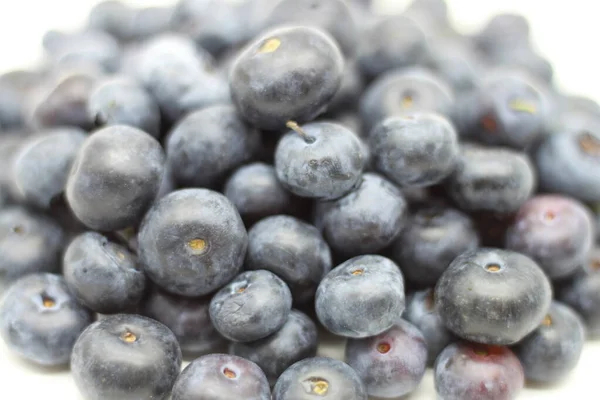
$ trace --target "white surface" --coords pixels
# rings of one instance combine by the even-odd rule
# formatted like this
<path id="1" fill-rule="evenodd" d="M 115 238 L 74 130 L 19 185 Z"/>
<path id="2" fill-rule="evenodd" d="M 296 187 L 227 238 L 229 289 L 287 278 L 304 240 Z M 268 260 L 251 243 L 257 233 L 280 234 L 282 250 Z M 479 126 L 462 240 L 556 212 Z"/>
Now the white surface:
<path id="1" fill-rule="evenodd" d="M 597 16 L 598 6 L 594 0 L 545 1 L 541 0 L 447 0 L 451 7 L 455 21 L 467 29 L 478 27 L 492 14 L 504 11 L 517 11 L 529 17 L 538 47 L 553 63 L 558 84 L 568 91 L 600 99 L 600 84 L 597 51 L 597 39 L 600 35 L 600 21 Z M 0 4 L 0 71 L 26 66 L 39 58 L 41 36 L 49 29 L 74 29 L 82 23 L 89 8 L 97 1 L 87 0 L 2 0 Z M 81 400 L 68 373 L 63 371 L 48 371 L 33 367 L 9 354 L 4 344 L 0 342 L 0 374 L 1 380 L 0 399 L 44 399 Z M 600 398 L 596 388 L 596 368 L 600 367 L 600 343 L 588 343 L 586 347 L 580 364 L 567 380 L 551 388 L 527 388 L 519 398 L 525 400 L 535 400 L 596 399 Z M 419 390 L 409 399 L 414 400 L 435 399 L 431 374 L 429 371 Z M 167 1 L 151 1 L 137 0 L 129 3 L 146 5 L 170 3 Z M 406 4 L 406 0 L 390 0 L 389 5 L 394 8 L 401 8 Z M 324 353 L 339 357 L 339 349 L 331 348 Z"/>

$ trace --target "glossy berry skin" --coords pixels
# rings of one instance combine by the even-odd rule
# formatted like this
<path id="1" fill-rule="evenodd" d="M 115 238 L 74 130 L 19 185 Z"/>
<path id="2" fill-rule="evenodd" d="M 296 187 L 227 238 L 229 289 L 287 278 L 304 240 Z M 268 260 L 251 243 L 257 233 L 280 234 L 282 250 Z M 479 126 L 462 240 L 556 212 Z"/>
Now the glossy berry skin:
<path id="1" fill-rule="evenodd" d="M 436 361 L 434 368 L 434 374 L 435 388 L 439 399 L 448 400 L 514 400 L 524 386 L 524 376 L 523 369 L 518 359 L 509 348 L 465 343 L 458 342 L 447 347 L 440 355 Z"/>
<path id="2" fill-rule="evenodd" d="M 172 400 L 190 400 L 199 399 L 222 400 L 236 399 L 251 400 L 271 400 L 270 388 L 264 373 L 255 363 L 233 355 L 223 354 L 211 354 L 196 359 L 184 369 L 175 383 L 173 390 Z"/>
<path id="3" fill-rule="evenodd" d="M 337 200 L 317 203 L 315 214 L 316 226 L 322 231 L 325 238 L 335 252 L 350 257 L 363 254 L 373 254 L 388 246 L 398 235 L 404 226 L 407 216 L 407 204 L 400 190 L 393 184 L 378 175 L 372 173 L 368 173 L 363 176 L 362 181 L 356 190 Z"/>
<path id="4" fill-rule="evenodd" d="M 60 265 L 60 256 L 63 246 L 64 233 L 61 227 L 53 220 L 44 215 L 33 212 L 18 206 L 8 206 L 0 211 L 0 282 L 8 283 L 26 275 L 41 272 L 54 272 L 58 270 Z"/>
<path id="5" fill-rule="evenodd" d="M 559 279 L 571 275 L 582 265 L 586 262 L 594 242 L 594 222 L 588 209 L 582 204 L 571 198 L 558 195 L 538 195 L 525 203 L 520 209 L 506 235 L 506 248 L 525 254 L 535 260 L 549 277 L 553 279 Z"/>
<path id="6" fill-rule="evenodd" d="M 247 127 L 239 117 L 234 107 L 227 105 L 218 105 L 201 109 L 188 115 L 177 124 L 168 136 L 166 145 L 167 163 L 177 184 L 188 187 L 214 187 L 220 184 L 230 172 L 252 158 L 260 146 L 260 136 L 258 132 Z"/>
<path id="7" fill-rule="evenodd" d="M 153 399 L 162 400 L 168 398 L 181 367 L 181 352 L 175 336 L 169 329 L 157 321 L 137 315 L 129 314 L 116 314 L 102 319 L 89 326 L 81 335 L 75 344 L 71 360 L 71 368 L 75 384 L 84 398 L 92 400 L 114 400 Z"/>
<path id="8" fill-rule="evenodd" d="M 538 148 L 535 154 L 535 161 L 539 174 L 540 188 L 547 192 L 562 193 L 585 202 L 600 202 L 600 175 L 596 173 L 600 165 L 600 134 L 590 130 L 579 131 L 575 130 L 568 130 L 563 132 L 558 132 L 547 137 Z"/>
<path id="9" fill-rule="evenodd" d="M 392 327 L 404 310 L 405 304 L 404 281 L 398 266 L 385 257 L 376 255 L 365 255 L 352 258 L 335 268 L 323 278 L 316 292 L 315 303 L 316 312 L 319 320 L 326 329 L 335 335 L 353 338 L 362 338 L 377 335 Z"/>
<path id="10" fill-rule="evenodd" d="M 365 386 L 356 372 L 348 365 L 340 361 L 324 357 L 314 357 L 297 362 L 287 369 L 279 378 L 273 390 L 273 400 L 313 400 L 316 396 L 325 400 L 367 400 L 367 394 Z"/>
<path id="11" fill-rule="evenodd" d="M 93 320 L 92 313 L 79 304 L 70 293 L 62 277 L 46 273 L 36 273 L 22 278 L 13 283 L 4 294 L 3 302 L 0 308 L 0 335 L 10 350 L 21 357 L 35 364 L 46 367 L 68 365 L 72 349 L 79 335 Z"/>
<path id="12" fill-rule="evenodd" d="M 462 146 L 456 169 L 448 179 L 446 184 L 447 193 L 463 211 L 483 211 L 503 214 L 516 212 L 534 192 L 536 181 L 536 174 L 533 166 L 525 154 L 504 148 L 486 148 L 478 145 L 466 144 Z"/>
<path id="13" fill-rule="evenodd" d="M 427 347 L 425 339 L 422 334 L 415 326 L 403 320 L 399 320 L 392 328 L 376 336 L 362 339 L 350 339 L 347 343 L 345 353 L 346 362 L 358 373 L 365 385 L 369 396 L 385 399 L 386 398 L 395 399 L 405 395 L 415 390 L 425 374 L 427 358 Z"/>
<path id="14" fill-rule="evenodd" d="M 539 266 L 531 259 L 518 253 L 506 250 L 482 248 L 477 250 L 465 252 L 454 260 L 442 275 L 435 288 L 435 304 L 446 327 L 461 338 L 478 343 L 498 345 L 510 345 L 516 343 L 537 328 L 549 309 L 552 296 L 552 289 L 549 281 Z"/>
<path id="15" fill-rule="evenodd" d="M 312 0 L 284 0 L 276 4 L 266 21 L 266 26 L 273 27 L 283 25 L 307 25 L 316 27 L 328 32 L 340 47 L 344 54 L 351 57 L 356 51 L 359 32 L 348 5 L 343 0 L 327 0 L 316 2 Z"/>
<path id="16" fill-rule="evenodd" d="M 445 326 L 438 312 L 435 307 L 434 289 L 430 288 L 412 293 L 407 299 L 406 310 L 401 317 L 415 326 L 422 334 L 425 340 L 427 349 L 427 365 L 432 366 L 436 359 L 443 349 L 456 340 L 455 335 L 450 332 Z"/>
<path id="17" fill-rule="evenodd" d="M 520 360 L 524 370 L 526 378 L 530 381 L 553 384 L 567 376 L 576 366 L 582 353 L 585 340 L 585 327 L 580 317 L 569 307 L 558 302 L 553 302 L 547 315 L 541 325 L 518 345 L 515 351 Z"/>
<path id="18" fill-rule="evenodd" d="M 180 345 L 184 357 L 193 359 L 197 357 L 212 353 L 219 353 L 227 351 L 228 341 L 217 332 L 210 319 L 209 312 L 210 296 L 192 298 L 176 296 L 155 287 L 146 298 L 142 305 L 142 314 L 156 320 L 168 327 L 175 335 Z"/>
<path id="19" fill-rule="evenodd" d="M 239 168 L 230 176 L 225 185 L 223 192 L 226 197 L 234 204 L 247 226 L 251 225 L 263 218 L 280 214 L 294 214 L 293 204 L 294 198 L 292 194 L 284 188 L 277 178 L 275 170 L 273 166 L 259 162 L 245 165 Z"/>
<path id="20" fill-rule="evenodd" d="M 67 247 L 63 262 L 63 274 L 69 289 L 81 304 L 96 312 L 103 314 L 112 314 L 135 309 L 143 296 L 146 285 L 146 277 L 137 262 L 135 255 L 119 244 L 111 242 L 103 235 L 93 232 L 86 232 L 74 238 Z"/>
<path id="21" fill-rule="evenodd" d="M 48 209 L 53 201 L 64 192 L 70 169 L 79 149 L 84 142 L 87 136 L 83 130 L 63 128 L 41 133 L 28 140 L 21 148 L 15 158 L 12 171 L 14 182 L 23 199 L 29 204 L 42 209 Z"/>
<path id="22" fill-rule="evenodd" d="M 433 286 L 445 270 L 455 258 L 467 251 L 477 249 L 479 245 L 479 237 L 472 220 L 465 214 L 453 208 L 439 205 L 427 205 L 418 209 L 410 216 L 406 225 L 392 247 L 392 257 L 400 267 L 406 279 L 421 286 Z"/>
<path id="23" fill-rule="evenodd" d="M 425 32 L 416 21 L 404 15 L 396 15 L 383 18 L 366 31 L 361 38 L 358 57 L 361 68 L 364 74 L 370 78 L 374 78 L 391 70 L 408 67 L 419 64 L 425 60 L 428 54 L 427 40 Z"/>
<path id="24" fill-rule="evenodd" d="M 403 117 L 391 117 L 384 120 L 371 131 L 369 144 L 372 154 L 372 161 L 374 168 L 389 179 L 402 187 L 431 186 L 438 183 L 451 174 L 458 160 L 459 154 L 458 136 L 455 129 L 445 117 L 431 113 L 419 113 Z"/>
<path id="25" fill-rule="evenodd" d="M 292 305 L 292 295 L 287 285 L 272 272 L 264 270 L 257 270 L 244 272 L 235 278 L 213 296 L 209 309 L 211 321 L 218 332 L 229 340 L 241 342 L 250 342 L 264 338 L 278 331 L 285 323 L 289 315 Z"/>
<path id="26" fill-rule="evenodd" d="M 152 207 L 142 222 L 138 236 L 139 248 L 138 254 L 148 276 L 160 287 L 174 294 L 193 297 L 208 294 L 218 289 L 237 275 L 242 267 L 248 243 L 248 236 L 237 210 L 222 194 L 206 189 L 183 189 L 171 193 L 160 200 Z"/>
<path id="27" fill-rule="evenodd" d="M 132 79 L 124 77 L 116 77 L 99 81 L 91 93 L 88 103 L 88 113 L 91 119 L 98 128 L 107 125 L 128 125 L 144 131 L 155 137 L 159 137 L 161 125 L 160 110 L 156 102 L 145 89 Z"/>
<path id="28" fill-rule="evenodd" d="M 84 142 L 73 164 L 66 188 L 66 196 L 70 207 L 77 218 L 91 229 L 102 231 L 115 231 L 137 225 L 154 200 L 158 192 L 164 171 L 164 153 L 159 143 L 148 134 L 135 128 L 122 125 L 115 125 L 97 131 Z"/>
<path id="29" fill-rule="evenodd" d="M 265 269 L 272 272 L 281 278 L 289 287 L 296 303 L 304 303 L 310 300 L 314 295 L 317 287 L 323 278 L 332 269 L 332 258 L 329 246 L 315 227 L 291 216 L 279 215 L 266 218 L 255 224 L 249 232 L 249 242 L 246 260 L 246 268 L 253 270 Z"/>
<path id="30" fill-rule="evenodd" d="M 300 26 L 278 28 L 267 32 L 250 43 L 240 55 L 232 67 L 230 75 L 230 88 L 233 101 L 241 115 L 253 125 L 266 130 L 283 130 L 289 120 L 302 124 L 312 120 L 322 112 L 339 88 L 343 72 L 344 61 L 341 51 L 330 35 L 314 27 Z"/>
<path id="31" fill-rule="evenodd" d="M 277 175 L 284 187 L 298 196 L 319 199 L 329 200 L 339 198 L 354 189 L 358 184 L 362 175 L 365 163 L 360 139 L 351 131 L 341 125 L 327 122 L 315 122 L 300 127 L 301 131 L 291 131 L 284 135 L 280 140 L 275 151 L 275 167 Z"/>
<path id="32" fill-rule="evenodd" d="M 447 116 L 451 116 L 454 100 L 454 95 L 449 85 L 439 77 L 429 70 L 415 67 L 416 68 L 393 70 L 380 76 L 367 87 L 360 101 L 360 113 L 364 132 L 368 135 L 374 127 L 388 117 L 414 114 L 420 112 L 432 112 Z"/>
<path id="33" fill-rule="evenodd" d="M 270 384 L 274 385 L 282 373 L 293 364 L 304 359 L 316 356 L 318 343 L 318 334 L 316 325 L 309 317 L 297 310 L 292 310 L 282 328 L 273 334 L 263 339 L 257 341 L 246 343 L 233 342 L 230 347 L 230 353 L 242 357 L 255 363 L 263 370 Z"/>

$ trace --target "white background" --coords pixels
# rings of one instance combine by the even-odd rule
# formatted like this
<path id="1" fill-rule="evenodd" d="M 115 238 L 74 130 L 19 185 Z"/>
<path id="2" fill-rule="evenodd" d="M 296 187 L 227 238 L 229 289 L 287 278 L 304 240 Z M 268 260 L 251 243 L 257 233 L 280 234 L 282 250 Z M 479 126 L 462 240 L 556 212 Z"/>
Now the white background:
<path id="1" fill-rule="evenodd" d="M 453 18 L 461 29 L 469 30 L 477 28 L 494 13 L 508 11 L 519 12 L 530 19 L 534 37 L 540 51 L 554 63 L 556 81 L 564 90 L 600 100 L 600 65 L 597 57 L 600 28 L 599 8 L 594 0 L 447 0 L 451 7 Z M 0 72 L 26 66 L 39 59 L 41 51 L 40 41 L 42 36 L 47 30 L 55 28 L 67 30 L 76 29 L 85 19 L 87 11 L 97 1 L 89 0 L 0 0 Z M 47 399 L 80 400 L 68 372 L 43 370 L 28 365 L 9 354 L 4 345 L 0 342 L 0 399 Z M 519 398 L 531 400 L 599 399 L 597 371 L 600 367 L 600 343 L 589 343 L 586 347 L 580 364 L 567 380 L 549 388 L 527 388 Z M 420 389 L 409 399 L 414 400 L 435 399 L 431 375 L 429 371 Z M 402 9 L 408 1 L 402 0 L 383 1 L 389 9 Z M 129 3 L 139 5 L 168 4 L 170 1 L 149 1 L 137 0 Z M 335 349 L 327 352 L 328 355 L 340 354 Z"/>

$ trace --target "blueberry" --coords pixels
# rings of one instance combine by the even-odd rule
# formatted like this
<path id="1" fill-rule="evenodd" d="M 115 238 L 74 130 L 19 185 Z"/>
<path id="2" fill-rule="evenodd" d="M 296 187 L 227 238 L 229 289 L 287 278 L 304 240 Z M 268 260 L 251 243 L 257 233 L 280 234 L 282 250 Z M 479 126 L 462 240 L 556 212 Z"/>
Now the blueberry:
<path id="1" fill-rule="evenodd" d="M 383 18 L 364 33 L 361 39 L 358 54 L 359 63 L 364 74 L 370 78 L 374 78 L 387 72 L 399 68 L 403 68 L 419 64 L 427 58 L 428 52 L 426 34 L 418 23 L 405 15 L 395 15 Z"/>
<path id="2" fill-rule="evenodd" d="M 530 29 L 528 20 L 522 15 L 511 13 L 502 13 L 492 17 L 474 37 L 474 42 L 480 51 L 490 56 L 507 51 L 514 51 L 515 48 L 522 47 L 526 47 L 529 45 Z"/>
<path id="3" fill-rule="evenodd" d="M 429 58 L 426 63 L 433 70 L 441 77 L 450 84 L 457 93 L 464 93 L 477 88 L 480 84 L 481 77 L 484 69 L 482 61 L 479 56 L 468 41 L 444 37 L 436 40 L 430 44 Z"/>
<path id="4" fill-rule="evenodd" d="M 159 143 L 148 134 L 138 129 L 122 125 L 115 125 L 97 131 L 84 142 L 73 164 L 66 188 L 66 194 L 68 202 L 75 215 L 87 226 L 95 230 L 108 231 L 123 229 L 137 224 L 155 199 L 164 173 L 164 153 Z"/>
<path id="5" fill-rule="evenodd" d="M 222 194 L 205 189 L 185 189 L 173 192 L 160 200 L 152 207 L 142 222 L 138 236 L 139 248 L 139 256 L 147 274 L 158 286 L 172 293 L 187 296 L 201 296 L 217 290 L 236 276 L 242 267 L 248 243 L 248 237 L 241 218 L 233 205 Z"/>
<path id="6" fill-rule="evenodd" d="M 418 209 L 409 219 L 399 238 L 393 242 L 392 256 L 401 268 L 404 275 L 409 281 L 423 286 L 434 285 L 445 270 L 453 260 L 464 252 L 477 249 L 479 245 L 479 237 L 472 220 L 465 214 L 453 208 L 439 205 L 427 205 Z"/>
<path id="7" fill-rule="evenodd" d="M 521 362 L 525 373 L 525 377 L 530 381 L 548 383 L 552 384 L 568 375 L 576 366 L 581 356 L 585 339 L 585 329 L 581 318 L 570 308 L 558 302 L 553 302 L 547 315 L 540 326 L 520 343 L 515 351 Z"/>
<path id="8" fill-rule="evenodd" d="M 504 148 L 488 148 L 471 144 L 463 144 L 457 167 L 447 181 L 447 192 L 462 210 L 469 211 L 484 211 L 505 214 L 516 212 L 534 192 L 536 181 L 536 174 L 534 168 L 526 154 Z"/>
<path id="9" fill-rule="evenodd" d="M 256 363 L 264 372 L 270 384 L 274 385 L 282 373 L 293 364 L 304 359 L 315 356 L 317 352 L 318 338 L 317 327 L 311 319 L 300 311 L 292 310 L 282 328 L 275 333 L 263 339 L 257 341 L 246 343 L 232 342 L 230 349 L 231 353 Z"/>
<path id="10" fill-rule="evenodd" d="M 292 296 L 287 284 L 274 274 L 265 270 L 255 270 L 240 274 L 214 295 L 211 301 L 209 311 L 211 320 L 216 329 L 225 337 L 233 341 L 250 342 L 264 338 L 278 331 L 285 323 L 292 307 Z"/>
<path id="11" fill-rule="evenodd" d="M 29 361 L 42 366 L 59 366 L 68 365 L 74 344 L 80 334 L 92 321 L 92 314 L 77 302 L 70 293 L 62 277 L 46 273 L 36 273 L 22 278 L 13 283 L 5 293 L 0 310 L 0 334 L 10 350 Z"/>
<path id="12" fill-rule="evenodd" d="M 221 354 L 211 354 L 196 359 L 186 367 L 178 378 L 173 388 L 172 400 L 190 400 L 199 399 L 222 400 L 238 399 L 249 400 L 271 400 L 270 388 L 264 373 L 255 363 L 233 355 Z"/>
<path id="13" fill-rule="evenodd" d="M 135 256 L 123 246 L 109 241 L 106 237 L 94 232 L 86 232 L 73 239 L 66 250 L 63 263 L 63 273 L 69 289 L 79 302 L 94 311 L 103 314 L 112 314 L 129 310 L 134 310 L 143 296 L 146 285 L 146 279 L 144 273 L 140 270 Z"/>
<path id="14" fill-rule="evenodd" d="M 327 109 L 328 113 L 347 111 L 357 109 L 360 97 L 364 88 L 365 83 L 361 72 L 356 61 L 348 60 L 345 64 L 342 78 L 339 90 L 337 92 L 329 104 Z M 359 129 L 350 129 L 358 133 Z"/>
<path id="15" fill-rule="evenodd" d="M 390 260 L 384 257 L 376 255 L 366 255 L 353 258 L 335 268 L 323 278 L 316 292 L 315 305 L 317 316 L 322 325 L 333 334 L 353 338 L 362 338 L 377 335 L 392 327 L 400 317 L 405 307 L 405 298 L 403 278 L 399 268 Z"/>
<path id="16" fill-rule="evenodd" d="M 143 40 L 160 34 L 170 30 L 174 12 L 174 7 L 168 5 L 166 6 L 134 8 L 129 16 L 128 31 L 127 29 L 125 39 L 136 41 Z"/>
<path id="17" fill-rule="evenodd" d="M 487 248 L 465 252 L 454 260 L 442 275 L 435 288 L 435 302 L 443 321 L 447 328 L 461 338 L 480 343 L 499 345 L 508 345 L 516 343 L 534 330 L 543 319 L 549 309 L 552 296 L 552 289 L 549 281 L 539 266 L 529 258 L 513 251 Z"/>
<path id="18" fill-rule="evenodd" d="M 4 135 L 0 134 L 0 188 L 6 195 L 8 200 L 21 202 L 23 200 L 20 191 L 16 185 L 13 173 L 14 162 L 20 150 L 27 142 L 27 138 L 22 135 Z"/>
<path id="19" fill-rule="evenodd" d="M 33 137 L 22 146 L 15 158 L 12 171 L 15 184 L 24 200 L 28 203 L 39 208 L 48 209 L 53 201 L 64 192 L 71 167 L 79 149 L 87 138 L 86 133 L 78 129 L 64 128 L 41 133 Z"/>
<path id="20" fill-rule="evenodd" d="M 59 65 L 70 66 L 86 66 L 90 65 L 97 66 L 108 72 L 112 72 L 116 70 L 119 64 L 120 52 L 120 48 L 118 42 L 110 35 L 101 31 L 89 31 L 82 32 L 71 34 L 55 31 L 50 32 L 51 37 L 47 34 L 44 42 L 46 53 L 53 62 Z"/>
<path id="21" fill-rule="evenodd" d="M 206 187 L 214 187 L 220 185 L 230 172 L 252 158 L 260 146 L 260 136 L 258 132 L 247 127 L 237 114 L 234 106 L 224 105 L 218 105 L 201 109 L 188 115 L 177 123 L 167 138 L 166 150 L 167 154 L 167 162 L 176 182 L 183 186 Z"/>
<path id="22" fill-rule="evenodd" d="M 284 188 L 277 178 L 274 167 L 263 163 L 257 162 L 240 167 L 230 176 L 225 185 L 223 193 L 236 207 L 247 226 L 251 225 L 263 218 L 274 215 L 283 214 L 294 214 L 295 197 Z"/>
<path id="23" fill-rule="evenodd" d="M 58 270 L 60 265 L 59 259 L 62 250 L 64 234 L 60 226 L 53 219 L 18 206 L 10 206 L 0 210 L 0 280 L 5 283 L 13 281 L 25 275 L 41 272 L 53 272 Z"/>
<path id="24" fill-rule="evenodd" d="M 350 257 L 358 255 L 375 253 L 387 247 L 398 235 L 404 226 L 407 216 L 407 204 L 401 192 L 396 186 L 385 179 L 375 174 L 367 173 L 363 177 L 359 187 L 342 198 L 332 201 L 325 201 L 317 203 L 315 214 L 316 224 L 335 253 Z"/>
<path id="25" fill-rule="evenodd" d="M 292 126 L 293 130 L 282 137 L 275 151 L 275 167 L 278 178 L 287 189 L 298 196 L 326 200 L 335 199 L 343 196 L 355 188 L 359 183 L 364 167 L 363 151 L 360 139 L 352 132 L 340 125 L 327 122 L 315 122 L 300 127 L 296 125 Z"/>
<path id="26" fill-rule="evenodd" d="M 365 386 L 356 372 L 348 365 L 340 361 L 324 357 L 306 358 L 294 364 L 283 373 L 278 380 L 273 390 L 273 400 L 310 400 L 317 397 L 329 400 L 367 400 L 367 394 Z"/>
<path id="27" fill-rule="evenodd" d="M 103 319 L 89 326 L 81 335 L 75 344 L 71 359 L 71 368 L 76 386 L 85 398 L 91 400 L 101 400 L 167 399 L 181 368 L 181 352 L 175 336 L 168 328 L 156 321 L 139 315 L 117 314 Z"/>
<path id="28" fill-rule="evenodd" d="M 435 112 L 449 117 L 452 113 L 454 98 L 452 90 L 448 84 L 429 70 L 420 68 L 394 70 L 382 75 L 370 84 L 364 92 L 359 105 L 364 132 L 369 134 L 374 127 L 388 117 L 414 114 L 418 112 Z"/>
<path id="29" fill-rule="evenodd" d="M 271 130 L 282 130 L 290 120 L 300 124 L 310 121 L 321 113 L 339 89 L 343 72 L 344 61 L 339 47 L 328 34 L 314 27 L 297 26 L 278 28 L 267 32 L 249 44 L 239 56 L 232 68 L 230 75 L 230 87 L 233 100 L 242 116 L 252 124 L 262 129 Z"/>
<path id="30" fill-rule="evenodd" d="M 253 270 L 264 269 L 272 272 L 284 280 L 289 287 L 296 303 L 304 303 L 312 299 L 319 283 L 332 268 L 332 257 L 328 245 L 315 227 L 294 217 L 282 215 L 267 217 L 255 224 L 249 232 L 249 242 L 246 260 L 247 268 Z"/>
<path id="31" fill-rule="evenodd" d="M 405 311 L 402 318 L 414 325 L 422 334 L 427 345 L 427 365 L 432 366 L 436 359 L 443 349 L 455 341 L 456 337 L 445 327 L 437 309 L 435 308 L 434 289 L 426 289 L 414 293 L 408 297 Z"/>
<path id="32" fill-rule="evenodd" d="M 129 25 L 133 11 L 129 6 L 118 0 L 103 0 L 94 6 L 89 12 L 87 24 L 92 31 L 103 31 L 108 33 L 121 40 L 127 39 L 129 35 Z"/>
<path id="33" fill-rule="evenodd" d="M 30 99 L 29 96 L 38 86 L 42 78 L 41 73 L 35 71 L 21 70 L 13 70 L 0 75 L 0 121 L 3 130 L 7 131 L 22 128 L 25 124 L 27 115 L 27 104 Z"/>
<path id="34" fill-rule="evenodd" d="M 313 26 L 328 32 L 335 40 L 339 45 L 344 54 L 350 57 L 356 52 L 359 33 L 348 5 L 343 0 L 282 0 L 275 6 L 267 20 L 266 25 L 272 27 L 280 25 L 296 25 Z"/>
<path id="35" fill-rule="evenodd" d="M 88 102 L 88 114 L 98 128 L 107 125 L 128 125 L 144 131 L 155 137 L 159 137 L 161 124 L 159 107 L 151 96 L 137 82 L 125 77 L 117 77 L 103 80 L 96 84 Z"/>
<path id="36" fill-rule="evenodd" d="M 600 175 L 596 172 L 600 166 L 600 134 L 595 131 L 573 129 L 554 133 L 546 138 L 539 147 L 535 155 L 535 161 L 539 175 L 540 187 L 547 192 L 562 193 L 576 198 L 586 202 L 600 202 Z"/>
<path id="37" fill-rule="evenodd" d="M 419 113 L 414 115 L 387 118 L 373 128 L 370 134 L 370 146 L 372 154 L 374 168 L 394 182 L 404 187 L 417 186 L 431 186 L 440 182 L 452 173 L 458 161 L 459 153 L 458 136 L 452 124 L 445 117 L 431 113 Z"/>
<path id="38" fill-rule="evenodd" d="M 450 400 L 478 400 L 515 399 L 524 386 L 524 376 L 523 369 L 518 359 L 510 349 L 502 347 L 463 343 L 456 343 L 447 347 L 440 355 L 436 361 L 434 368 L 434 374 L 435 388 L 439 399 Z"/>
<path id="39" fill-rule="evenodd" d="M 594 222 L 589 211 L 584 205 L 573 199 L 557 195 L 539 195 L 527 201 L 520 209 L 507 233 L 506 240 L 506 248 L 525 254 L 535 260 L 551 279 L 559 279 L 572 274 L 582 265 L 586 262 L 594 241 Z"/>

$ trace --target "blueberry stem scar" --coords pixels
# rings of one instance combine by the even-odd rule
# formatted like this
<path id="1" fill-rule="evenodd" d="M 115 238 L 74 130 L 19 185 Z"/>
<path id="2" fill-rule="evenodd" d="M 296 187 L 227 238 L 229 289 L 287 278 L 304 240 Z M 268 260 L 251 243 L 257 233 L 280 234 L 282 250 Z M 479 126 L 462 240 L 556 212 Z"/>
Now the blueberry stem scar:
<path id="1" fill-rule="evenodd" d="M 300 127 L 295 121 L 288 121 L 285 126 L 299 134 L 304 140 L 305 142 L 310 144 L 315 142 L 315 139 L 309 135 L 303 130 Z"/>

